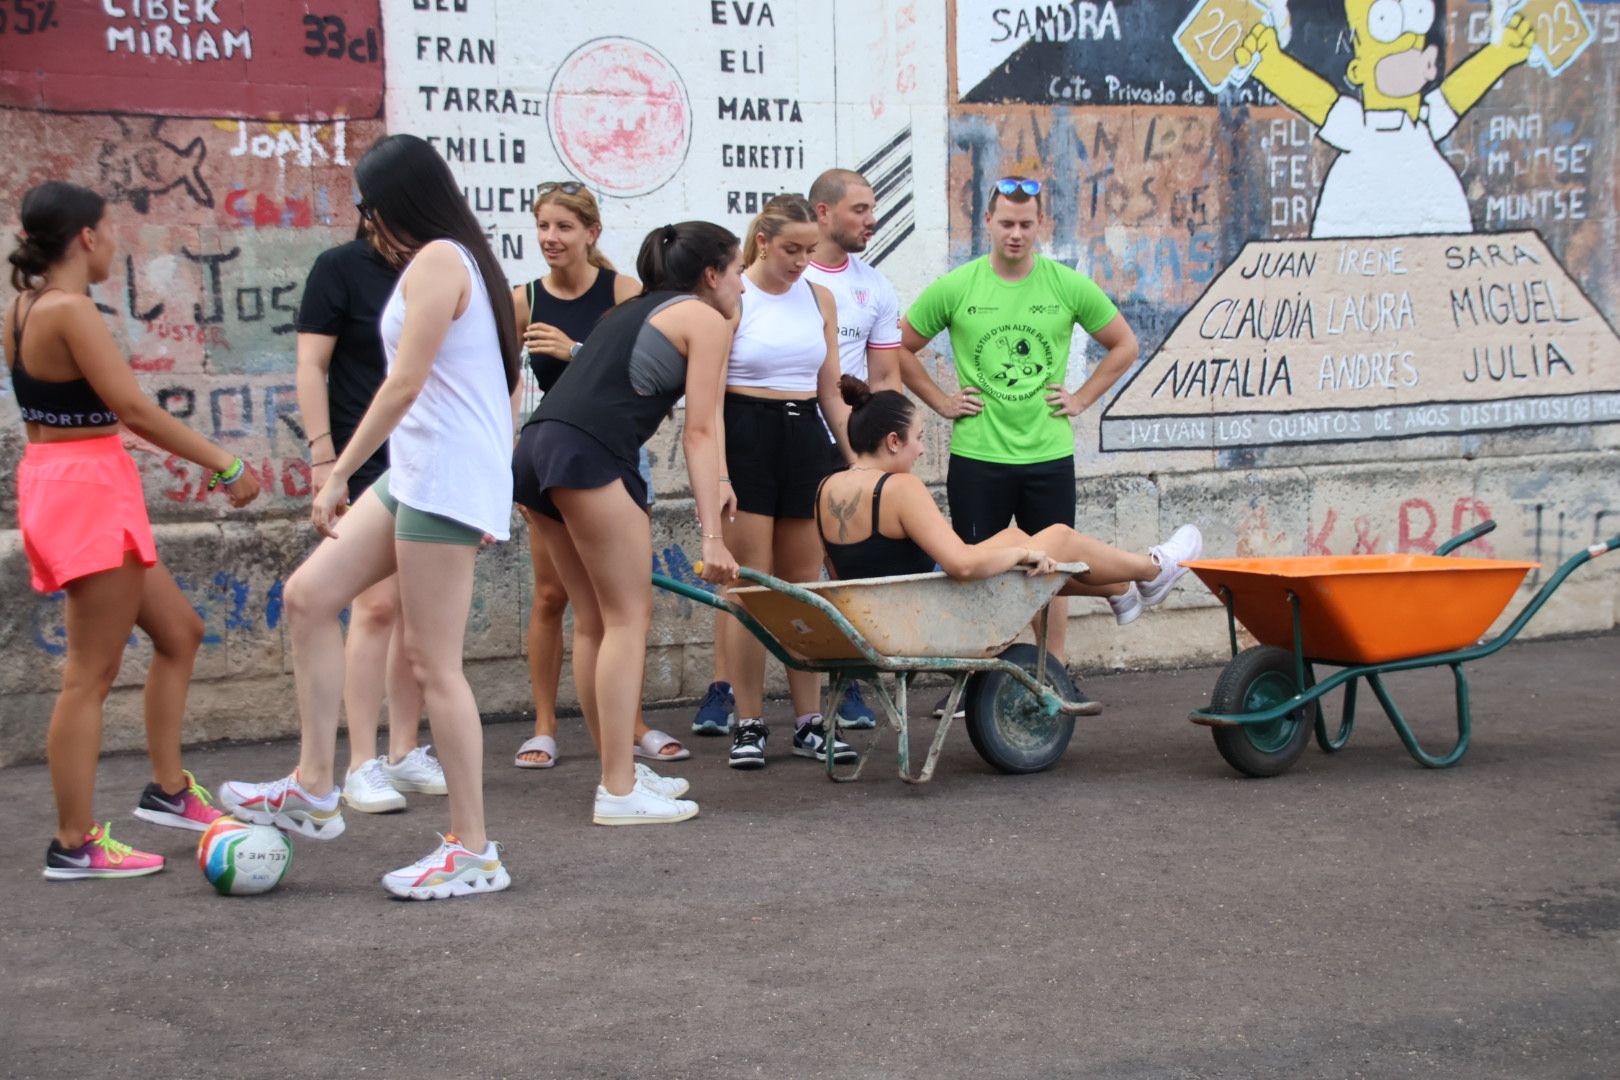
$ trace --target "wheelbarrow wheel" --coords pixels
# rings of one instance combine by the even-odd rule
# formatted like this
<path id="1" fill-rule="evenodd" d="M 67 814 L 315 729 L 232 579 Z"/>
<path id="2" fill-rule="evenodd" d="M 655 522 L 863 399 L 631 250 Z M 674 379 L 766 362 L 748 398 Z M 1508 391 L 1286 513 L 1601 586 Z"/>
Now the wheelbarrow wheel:
<path id="1" fill-rule="evenodd" d="M 1062 714 L 1048 715 L 1035 695 L 1015 679 L 1000 671 L 985 671 L 971 675 L 964 690 L 965 723 L 973 747 L 985 761 L 1001 772 L 1019 774 L 1046 770 L 1063 755 L 1072 736 L 1075 718 Z M 1061 699 L 1068 702 L 1087 700 L 1075 686 L 1062 663 L 1048 654 L 1044 683 Z M 1039 652 L 1029 643 L 1016 643 L 998 657 L 1034 674 L 1038 666 Z"/>
<path id="2" fill-rule="evenodd" d="M 1270 723 L 1211 728 L 1215 744 L 1222 757 L 1235 769 L 1250 777 L 1271 777 L 1287 771 L 1301 756 L 1313 732 L 1313 708 L 1307 704 Z M 1258 645 L 1241 652 L 1226 665 L 1219 676 L 1209 709 L 1212 713 L 1237 714 L 1261 712 L 1298 694 L 1293 653 L 1274 646 Z"/>

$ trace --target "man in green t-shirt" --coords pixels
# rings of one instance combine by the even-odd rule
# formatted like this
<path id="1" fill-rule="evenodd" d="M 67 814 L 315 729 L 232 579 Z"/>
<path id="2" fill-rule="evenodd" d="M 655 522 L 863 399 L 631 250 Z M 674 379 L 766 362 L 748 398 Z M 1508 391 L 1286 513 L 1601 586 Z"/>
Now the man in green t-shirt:
<path id="1" fill-rule="evenodd" d="M 940 415 L 953 421 L 946 494 L 953 527 L 966 543 L 982 542 L 1013 523 L 1029 534 L 1054 524 L 1075 525 L 1075 463 L 1071 419 L 1096 402 L 1134 363 L 1139 353 L 1135 334 L 1114 304 L 1089 277 L 1035 253 L 1037 235 L 1043 224 L 1041 184 L 1017 175 L 998 180 L 990 192 L 986 223 L 992 251 L 952 271 L 930 284 L 901 319 L 902 371 L 906 386 Z M 912 356 L 945 329 L 949 334 L 960 390 L 947 395 Z M 1064 388 L 1074 327 L 1079 326 L 1107 351 L 1088 379 L 1073 393 Z M 1121 623 L 1141 609 L 1133 588 L 1112 585 L 1106 593 Z M 1049 646 L 1058 657 L 1064 656 L 1067 604 L 1062 598 L 1053 603 Z"/>

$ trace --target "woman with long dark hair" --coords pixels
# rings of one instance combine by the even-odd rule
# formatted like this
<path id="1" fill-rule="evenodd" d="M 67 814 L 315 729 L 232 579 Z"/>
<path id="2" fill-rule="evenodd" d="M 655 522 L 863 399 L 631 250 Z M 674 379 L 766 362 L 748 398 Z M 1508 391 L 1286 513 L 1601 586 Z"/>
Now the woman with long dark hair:
<path id="1" fill-rule="evenodd" d="M 1085 562 L 1089 571 L 1072 577 L 1063 590 L 1065 594 L 1095 595 L 1098 588 L 1130 582 L 1138 583 L 1144 608 L 1159 605 L 1186 570 L 1182 564 L 1199 556 L 1203 540 L 1195 525 L 1182 525 L 1167 539 L 1141 555 L 1127 552 L 1058 524 L 1031 535 L 1010 527 L 976 544 L 959 539 L 923 483 L 911 470 L 922 451 L 922 418 L 909 398 L 893 390 L 871 391 L 863 381 L 846 374 L 840 380 L 841 395 L 851 408 L 846 431 L 856 460 L 849 469 L 827 477 L 817 494 L 816 515 L 829 567 L 840 580 L 930 572 L 937 566 L 954 578 L 969 580 L 989 577 L 1021 566 L 1032 574 L 1053 572 L 1056 562 Z"/>
<path id="2" fill-rule="evenodd" d="M 582 710 L 601 754 L 602 773 L 595 797 L 593 822 L 604 825 L 660 824 L 685 820 L 697 814 L 697 803 L 679 798 L 689 787 L 683 779 L 662 776 L 633 760 L 631 736 L 639 708 L 652 610 L 651 532 L 636 454 L 684 394 L 686 403 L 682 442 L 701 532 L 705 580 L 718 583 L 733 578 L 737 566 L 722 540 L 719 423 L 725 358 L 742 285 L 737 239 L 729 231 L 704 221 L 658 228 L 648 235 L 636 260 L 643 295 L 608 312 L 523 429 L 513 460 L 516 500 L 531 511 L 574 610 L 574 673 Z"/>
<path id="3" fill-rule="evenodd" d="M 615 306 L 640 294 L 641 285 L 633 276 L 619 272 L 598 246 L 603 226 L 599 205 L 588 188 L 574 181 L 548 181 L 537 185 L 534 207 L 538 243 L 547 265 L 547 274 L 513 290 L 514 310 L 537 386 L 544 393 L 550 392 L 601 317 Z M 563 656 L 563 623 L 568 597 L 531 511 L 519 507 L 527 523 L 534 587 L 526 638 L 528 666 L 536 714 L 532 736 L 518 747 L 513 765 L 527 769 L 549 769 L 558 761 L 556 706 Z M 667 732 L 649 729 L 638 714 L 634 733 L 636 756 L 671 762 L 689 757 L 691 753 Z M 649 507 L 653 501 L 647 450 L 642 446 L 638 461 Z"/>
<path id="4" fill-rule="evenodd" d="M 431 855 L 382 877 L 392 894 L 417 900 L 497 892 L 511 883 L 497 846 L 486 836 L 482 792 L 482 737 L 478 707 L 461 668 L 465 629 L 473 591 L 474 560 L 484 538 L 508 539 L 511 502 L 512 395 L 519 374 L 516 332 L 507 302 L 507 283 L 482 231 L 443 159 L 422 138 L 400 134 L 381 139 L 355 166 L 361 214 L 376 231 L 380 246 L 409 259 L 381 318 L 389 372 L 313 503 L 311 519 L 325 539 L 287 582 L 285 592 L 302 734 L 298 767 L 283 779 L 261 784 L 227 782 L 221 800 L 237 815 L 327 840 L 344 831 L 334 774 L 336 727 L 344 673 L 340 613 L 358 594 L 397 570 L 405 655 L 421 691 L 448 788 L 451 828 Z M 391 465 L 345 515 L 347 481 L 387 438 Z"/>
<path id="5" fill-rule="evenodd" d="M 211 471 L 210 491 L 222 485 L 233 506 L 245 506 L 259 493 L 256 478 L 242 461 L 181 423 L 144 394 L 87 291 L 108 278 L 116 244 L 103 197 L 82 187 L 52 180 L 29 191 L 21 202 L 19 243 L 9 257 L 17 298 L 4 315 L 3 344 L 28 442 L 17 473 L 18 520 L 36 591 L 65 591 L 66 662 L 47 737 L 47 756 L 57 811 L 57 831 L 47 849 L 44 876 L 53 880 L 142 876 L 162 870 L 165 859 L 114 840 L 93 815 L 92 798 L 101 737 L 103 707 L 134 626 L 150 635 L 155 652 L 145 687 L 145 717 L 152 776 L 134 811 L 145 822 L 201 831 L 219 816 L 207 793 L 181 764 L 181 725 L 195 657 L 204 633 L 202 621 L 157 556 L 138 471 L 119 434 L 120 424 L 157 447 Z"/>

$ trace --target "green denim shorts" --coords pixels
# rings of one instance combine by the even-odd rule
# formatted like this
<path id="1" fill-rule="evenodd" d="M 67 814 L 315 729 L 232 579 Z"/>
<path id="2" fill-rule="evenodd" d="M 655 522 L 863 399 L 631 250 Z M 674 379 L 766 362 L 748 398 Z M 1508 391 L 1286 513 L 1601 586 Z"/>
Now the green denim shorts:
<path id="1" fill-rule="evenodd" d="M 421 511 L 402 503 L 389 492 L 389 471 L 384 471 L 372 485 L 370 490 L 376 493 L 386 509 L 395 517 L 395 535 L 398 540 L 479 547 L 482 542 L 484 532 L 443 516 Z"/>

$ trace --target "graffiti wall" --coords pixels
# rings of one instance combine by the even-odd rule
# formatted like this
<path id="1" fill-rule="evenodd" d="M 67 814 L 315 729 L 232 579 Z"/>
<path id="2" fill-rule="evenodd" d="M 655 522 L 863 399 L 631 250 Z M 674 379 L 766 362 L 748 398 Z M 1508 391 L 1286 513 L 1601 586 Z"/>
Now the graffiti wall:
<path id="1" fill-rule="evenodd" d="M 282 5 L 232 0 L 0 0 L 0 217 L 14 223 L 20 193 L 47 177 L 95 186 L 113 201 L 121 257 L 94 296 L 149 392 L 172 413 L 243 455 L 268 492 L 246 515 L 230 515 L 196 468 L 134 440 L 163 550 L 210 626 L 195 706 L 199 735 L 286 730 L 292 714 L 241 729 L 237 705 L 287 692 L 280 584 L 308 546 L 309 454 L 293 387 L 293 317 L 312 258 L 355 230 L 351 165 L 385 131 L 422 134 L 445 154 L 513 282 L 544 272 L 530 216 L 535 183 L 575 179 L 603 201 L 605 253 L 627 269 L 645 231 L 670 221 L 706 217 L 741 231 L 762 202 L 836 164 L 862 169 L 878 191 L 879 228 L 867 255 L 895 282 L 904 307 L 939 272 L 985 251 L 989 184 L 1013 172 L 1045 181 L 1044 253 L 1092 276 L 1119 304 L 1143 345 L 1138 365 L 1075 425 L 1083 527 L 1130 545 L 1151 542 L 1168 520 L 1199 519 L 1214 550 L 1243 553 L 1427 550 L 1486 515 L 1502 522 L 1491 551 L 1552 561 L 1615 525 L 1620 414 L 1620 2 L 1512 0 L 853 0 L 599 0 L 578 12 L 508 0 L 324 0 Z M 0 379 L 1 692 L 16 704 L 0 724 L 0 758 L 34 752 L 61 650 L 60 600 L 28 593 L 12 518 L 20 429 L 8 380 Z M 525 707 L 521 648 L 528 584 L 521 543 L 483 557 L 472 647 L 480 698 L 491 711 Z M 1148 637 L 1122 635 L 1078 607 L 1073 659 L 1083 663 L 1162 663 L 1213 654 L 1224 640 L 1206 601 L 1186 591 Z M 690 605 L 660 600 L 648 699 L 698 694 L 708 677 L 708 619 Z M 654 447 L 665 505 L 655 518 L 659 569 L 689 577 L 692 538 L 672 429 Z M 1620 591 L 1611 575 L 1582 602 L 1553 607 L 1550 629 L 1612 627 Z M 134 741 L 136 649 L 121 687 L 124 731 Z M 1075 386 L 1099 353 L 1081 339 L 1065 376 Z M 945 425 L 932 422 L 927 473 L 940 476 Z M 949 347 L 942 337 L 925 359 L 948 379 Z"/>

